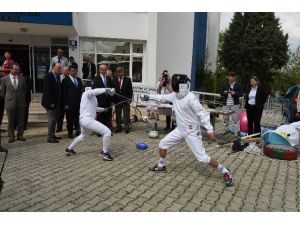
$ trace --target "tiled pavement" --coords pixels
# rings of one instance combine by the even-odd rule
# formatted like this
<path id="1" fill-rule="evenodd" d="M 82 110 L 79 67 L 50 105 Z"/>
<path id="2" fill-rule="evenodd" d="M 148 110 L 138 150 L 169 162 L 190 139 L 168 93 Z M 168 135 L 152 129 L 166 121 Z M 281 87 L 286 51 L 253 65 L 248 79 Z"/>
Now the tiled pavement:
<path id="1" fill-rule="evenodd" d="M 232 171 L 235 183 L 233 187 L 225 187 L 221 177 L 215 170 L 199 163 L 184 143 L 172 149 L 167 156 L 167 162 L 168 174 L 154 174 L 148 172 L 148 167 L 153 165 L 158 159 L 158 153 L 157 148 L 159 139 L 149 139 L 142 124 L 135 124 L 130 134 L 114 134 L 112 140 L 112 154 L 115 160 L 111 162 L 103 161 L 99 154 L 102 139 L 94 135 L 78 147 L 76 156 L 66 157 L 63 152 L 65 148 L 70 142 L 65 133 L 59 144 L 53 144 L 47 143 L 42 135 L 47 131 L 43 128 L 35 128 L 31 131 L 26 132 L 28 139 L 25 143 L 17 142 L 8 145 L 6 136 L 2 141 L 9 150 L 9 154 L 2 177 L 5 182 L 3 190 L 0 196 L 0 211 L 134 211 L 294 211 L 299 211 L 300 183 L 299 161 L 284 161 L 272 160 L 264 156 L 249 155 L 243 152 L 230 155 L 226 155 L 231 151 L 230 146 L 218 147 L 214 144 L 209 144 L 205 141 L 207 152 L 213 157 L 218 159 Z M 134 145 L 138 142 L 145 142 L 149 145 L 149 149 L 145 151 L 137 151 Z M 3 159 L 4 154 L 0 153 L 0 163 Z"/>

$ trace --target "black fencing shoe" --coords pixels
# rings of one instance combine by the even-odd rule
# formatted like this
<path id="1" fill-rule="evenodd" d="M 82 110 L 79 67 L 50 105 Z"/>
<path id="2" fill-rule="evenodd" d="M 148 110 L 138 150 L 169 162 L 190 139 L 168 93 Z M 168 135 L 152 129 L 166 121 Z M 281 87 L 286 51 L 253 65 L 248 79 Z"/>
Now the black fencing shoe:
<path id="1" fill-rule="evenodd" d="M 103 158 L 108 161 L 112 161 L 113 159 L 111 155 L 108 153 L 110 152 L 104 153 L 102 150 L 100 154 L 104 157 Z"/>
<path id="2" fill-rule="evenodd" d="M 76 152 L 72 149 L 70 149 L 66 148 L 65 150 L 66 156 L 75 155 L 76 155 Z"/>

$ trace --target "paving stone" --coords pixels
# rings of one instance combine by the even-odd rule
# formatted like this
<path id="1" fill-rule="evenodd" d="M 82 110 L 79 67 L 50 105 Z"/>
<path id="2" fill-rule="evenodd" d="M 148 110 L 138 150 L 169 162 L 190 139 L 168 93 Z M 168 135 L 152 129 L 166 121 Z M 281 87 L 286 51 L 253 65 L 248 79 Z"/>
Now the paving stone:
<path id="1" fill-rule="evenodd" d="M 164 174 L 148 173 L 147 168 L 157 161 L 157 152 L 150 151 L 138 152 L 132 143 L 138 139 L 148 141 L 149 146 L 158 146 L 160 139 L 149 139 L 146 133 L 141 131 L 142 125 L 134 124 L 132 130 L 128 135 L 120 134 L 114 134 L 112 141 L 112 153 L 115 161 L 109 162 L 103 161 L 99 154 L 99 137 L 91 136 L 88 141 L 78 147 L 78 155 L 67 158 L 63 153 L 60 144 L 67 145 L 66 133 L 62 133 L 63 138 L 59 145 L 45 144 L 45 137 L 32 135 L 25 143 L 17 142 L 10 145 L 10 152 L 2 178 L 5 182 L 3 190 L 0 196 L 0 211 L 24 211 L 28 212 L 39 211 L 73 211 L 77 212 L 90 211 L 123 211 L 127 212 L 140 211 L 173 211 L 177 212 L 214 211 L 299 211 L 300 183 L 299 179 L 300 173 L 300 162 L 296 161 L 271 160 L 263 156 L 254 156 L 241 153 L 227 157 L 222 153 L 229 150 L 225 146 L 217 149 L 208 145 L 206 140 L 204 143 L 210 155 L 221 159 L 224 164 L 229 166 L 233 172 L 235 185 L 229 188 L 224 187 L 221 177 L 211 168 L 198 163 L 191 151 L 187 151 L 187 146 L 184 142 L 177 146 L 176 152 L 170 152 L 167 157 L 168 173 Z M 220 131 L 222 127 L 222 118 L 218 118 L 216 125 Z M 41 133 L 39 129 L 34 128 L 25 132 L 32 132 Z M 7 136 L 3 136 L 3 143 L 7 142 Z M 47 128 L 43 132 L 47 133 Z"/>

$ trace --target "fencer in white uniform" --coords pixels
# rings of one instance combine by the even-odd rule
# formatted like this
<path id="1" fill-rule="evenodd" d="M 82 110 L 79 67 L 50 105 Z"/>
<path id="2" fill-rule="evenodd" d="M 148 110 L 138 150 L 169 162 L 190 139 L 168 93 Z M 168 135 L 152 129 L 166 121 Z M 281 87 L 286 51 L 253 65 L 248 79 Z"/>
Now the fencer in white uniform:
<path id="1" fill-rule="evenodd" d="M 115 88 L 95 88 L 97 89 L 88 90 L 84 92 L 81 99 L 80 108 L 80 116 L 81 134 L 75 139 L 73 141 L 69 147 L 65 151 L 67 155 L 77 154 L 74 150 L 77 145 L 81 142 L 85 140 L 89 132 L 95 132 L 103 136 L 103 149 L 100 154 L 104 157 L 105 160 L 112 161 L 113 159 L 110 154 L 109 151 L 111 139 L 111 133 L 110 129 L 101 123 L 95 120 L 97 112 L 102 112 L 107 110 L 103 108 L 97 107 L 98 104 L 96 96 L 102 94 L 106 93 L 112 96 L 115 92 Z"/>
<path id="2" fill-rule="evenodd" d="M 210 114 L 203 108 L 195 95 L 189 91 L 188 79 L 186 75 L 173 74 L 172 83 L 173 93 L 164 95 L 146 95 L 144 100 L 150 99 L 167 101 L 173 103 L 177 127 L 159 142 L 159 152 L 160 158 L 158 164 L 148 170 L 155 172 L 166 172 L 166 164 L 165 159 L 167 151 L 173 146 L 180 143 L 184 139 L 198 160 L 203 163 L 208 164 L 214 167 L 223 174 L 224 181 L 226 186 L 230 186 L 234 183 L 232 177 L 228 169 L 226 168 L 216 160 L 211 158 L 206 152 L 203 145 L 200 125 L 205 127 L 212 141 L 216 139 L 214 134 L 212 125 L 210 123 Z"/>

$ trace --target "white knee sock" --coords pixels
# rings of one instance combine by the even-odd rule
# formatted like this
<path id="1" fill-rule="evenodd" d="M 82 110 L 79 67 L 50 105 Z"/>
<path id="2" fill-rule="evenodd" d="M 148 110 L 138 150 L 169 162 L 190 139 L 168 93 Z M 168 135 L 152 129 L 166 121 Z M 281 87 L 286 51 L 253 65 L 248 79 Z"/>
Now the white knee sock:
<path id="1" fill-rule="evenodd" d="M 217 171 L 223 174 L 227 172 L 229 172 L 227 168 L 225 168 L 220 162 L 217 168 Z"/>
<path id="2" fill-rule="evenodd" d="M 73 151 L 75 147 L 86 138 L 83 137 L 83 135 L 79 135 L 79 136 L 75 138 L 68 148 L 69 149 L 73 149 Z"/>
<path id="3" fill-rule="evenodd" d="M 165 159 L 160 157 L 158 164 L 158 168 L 159 166 L 160 168 L 166 165 Z"/>
<path id="4" fill-rule="evenodd" d="M 106 153 L 110 150 L 109 149 L 111 141 L 111 136 L 103 136 L 103 152 Z"/>

